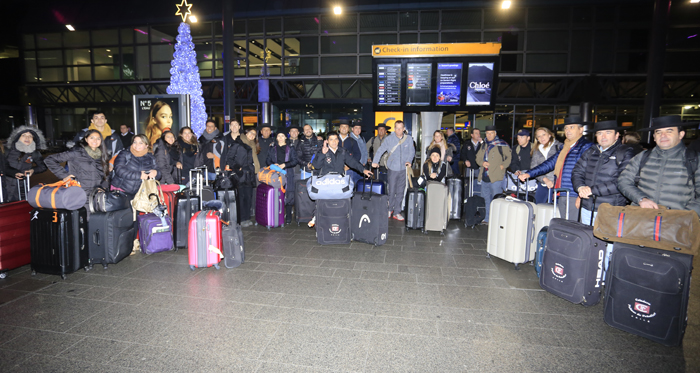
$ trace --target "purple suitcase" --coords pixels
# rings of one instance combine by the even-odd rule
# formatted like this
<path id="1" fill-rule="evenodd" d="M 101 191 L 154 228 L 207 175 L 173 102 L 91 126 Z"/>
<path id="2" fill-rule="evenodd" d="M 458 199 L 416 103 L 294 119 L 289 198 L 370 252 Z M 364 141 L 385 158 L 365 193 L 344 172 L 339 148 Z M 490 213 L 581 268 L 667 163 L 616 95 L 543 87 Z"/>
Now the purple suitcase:
<path id="1" fill-rule="evenodd" d="M 162 219 L 153 213 L 137 216 L 137 222 L 141 252 L 149 255 L 160 252 L 174 250 L 172 230 L 172 224 L 169 214 Z"/>
<path id="2" fill-rule="evenodd" d="M 261 184 L 257 187 L 256 196 L 256 204 L 255 217 L 257 224 L 265 226 L 269 229 L 272 227 L 279 227 L 284 225 L 285 203 L 285 194 L 279 189 L 277 189 L 265 184 Z"/>

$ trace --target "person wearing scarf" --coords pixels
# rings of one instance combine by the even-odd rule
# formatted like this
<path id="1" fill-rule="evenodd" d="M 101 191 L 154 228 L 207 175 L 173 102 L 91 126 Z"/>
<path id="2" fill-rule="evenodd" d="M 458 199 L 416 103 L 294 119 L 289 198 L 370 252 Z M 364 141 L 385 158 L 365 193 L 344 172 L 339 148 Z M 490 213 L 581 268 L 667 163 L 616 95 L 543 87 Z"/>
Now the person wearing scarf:
<path id="1" fill-rule="evenodd" d="M 559 129 L 563 126 L 566 138 L 563 147 L 554 155 L 538 166 L 524 173 L 519 176 L 520 180 L 524 181 L 528 178 L 543 175 L 553 171 L 556 179 L 554 183 L 554 187 L 568 189 L 570 192 L 568 202 L 563 197 L 558 204 L 558 207 L 562 218 L 567 218 L 566 206 L 568 205 L 568 219 L 575 221 L 578 219 L 578 209 L 575 205 L 579 195 L 573 190 L 572 175 L 574 167 L 584 152 L 594 145 L 591 141 L 583 137 L 585 126 L 589 122 L 584 122 L 580 116 L 573 115 L 566 118 L 563 125 L 557 126 Z M 564 197 L 561 192 L 559 196 Z"/>
<path id="2" fill-rule="evenodd" d="M 488 224 L 490 213 L 490 205 L 492 200 L 495 195 L 503 192 L 502 183 L 506 170 L 509 166 L 511 161 L 511 150 L 508 144 L 497 136 L 496 130 L 496 126 L 486 126 L 485 132 L 486 136 L 486 141 L 476 155 L 476 161 L 480 168 L 478 179 L 481 183 L 481 194 L 485 201 L 486 208 L 485 217 L 482 224 Z"/>
<path id="3" fill-rule="evenodd" d="M 220 154 L 216 154 L 215 151 L 216 144 L 223 139 L 223 135 L 219 131 L 215 122 L 213 119 L 209 119 L 206 124 L 205 130 L 199 138 L 200 150 L 203 156 L 204 164 L 207 168 L 209 180 L 214 180 L 216 175 L 216 168 L 219 167 L 220 159 Z"/>
<path id="4" fill-rule="evenodd" d="M 57 177 L 64 181 L 68 181 L 72 178 L 79 182 L 81 186 L 89 196 L 93 189 L 99 187 L 106 188 L 109 183 L 109 158 L 100 132 L 96 130 L 89 130 L 81 142 L 68 151 L 51 155 L 46 158 L 45 162 L 49 170 Z M 67 162 L 69 172 L 61 164 Z"/>
<path id="5" fill-rule="evenodd" d="M 123 151 L 118 154 L 114 163 L 114 174 L 111 186 L 112 190 L 121 190 L 133 196 L 137 193 L 141 185 L 142 180 L 149 178 L 160 179 L 161 175 L 157 168 L 155 156 L 152 153 L 148 143 L 148 139 L 144 134 L 134 135 L 131 147 Z"/>
<path id="6" fill-rule="evenodd" d="M 79 144 L 80 142 L 86 135 L 89 130 L 97 130 L 102 136 L 104 144 L 110 158 L 115 155 L 124 148 L 119 135 L 115 133 L 107 122 L 105 113 L 102 110 L 92 111 L 90 126 L 79 131 L 73 139 L 73 144 Z"/>

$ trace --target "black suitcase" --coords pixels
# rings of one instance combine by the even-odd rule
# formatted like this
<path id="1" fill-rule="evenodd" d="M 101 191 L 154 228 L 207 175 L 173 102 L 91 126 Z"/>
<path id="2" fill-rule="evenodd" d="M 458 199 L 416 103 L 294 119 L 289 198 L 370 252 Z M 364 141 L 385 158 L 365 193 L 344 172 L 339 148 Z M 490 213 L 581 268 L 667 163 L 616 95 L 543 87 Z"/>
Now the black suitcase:
<path id="1" fill-rule="evenodd" d="M 244 263 L 245 257 L 244 243 L 242 229 L 238 224 L 232 222 L 228 224 L 224 224 L 222 228 L 222 242 L 224 258 L 224 266 L 227 268 L 235 268 Z"/>
<path id="2" fill-rule="evenodd" d="M 91 214 L 88 224 L 89 265 L 91 269 L 94 264 L 102 264 L 105 270 L 109 264 L 114 264 L 119 262 L 131 254 L 133 247 L 133 242 L 136 236 L 136 230 L 133 219 L 133 210 L 130 208 L 120 210 L 111 212 L 96 212 Z"/>
<path id="3" fill-rule="evenodd" d="M 196 194 L 196 193 L 188 189 L 181 192 L 176 195 L 175 208 L 175 220 L 173 224 L 175 227 L 174 232 L 175 248 L 186 248 L 188 244 L 189 223 L 193 215 L 200 210 L 200 198 Z"/>
<path id="4" fill-rule="evenodd" d="M 603 282 L 603 270 L 604 260 L 607 244 L 593 235 L 593 226 L 560 218 L 554 218 L 550 222 L 547 234 L 546 244 L 543 256 L 539 281 L 542 288 L 549 292 L 573 303 L 588 306 L 596 305 L 602 296 Z M 595 207 L 595 198 L 592 199 Z"/>
<path id="5" fill-rule="evenodd" d="M 366 193 L 362 193 L 356 192 L 351 200 L 351 228 L 352 240 L 366 243 L 378 246 L 382 245 L 386 242 L 388 234 L 388 196 L 384 194 Z"/>
<path id="6" fill-rule="evenodd" d="M 465 227 L 473 227 L 481 223 L 484 219 L 486 210 L 485 201 L 483 197 L 479 195 L 475 195 L 474 189 L 475 185 L 474 169 L 469 169 L 468 171 L 469 177 L 464 181 L 465 187 L 463 193 L 465 194 L 462 211 L 465 223 Z"/>
<path id="7" fill-rule="evenodd" d="M 34 209 L 31 214 L 30 228 L 31 264 L 32 274 L 39 273 L 58 275 L 65 279 L 66 275 L 74 272 L 81 268 L 88 269 L 89 261 L 89 249 L 87 245 L 87 212 L 84 207 L 77 210 Z"/>
<path id="8" fill-rule="evenodd" d="M 425 221 L 425 191 L 421 189 L 412 188 L 407 190 L 405 208 L 406 213 L 405 224 L 407 229 L 423 229 Z"/>
<path id="9" fill-rule="evenodd" d="M 238 212 L 238 208 L 237 191 L 234 189 L 223 189 L 217 191 L 217 199 L 223 202 L 224 206 L 223 210 L 221 214 L 221 220 L 228 222 L 233 221 L 240 225 L 240 216 L 241 216 Z"/>
<path id="10" fill-rule="evenodd" d="M 297 180 L 296 185 L 295 211 L 297 224 L 299 225 L 302 223 L 307 223 L 312 220 L 313 216 L 314 216 L 315 202 L 309 198 L 307 187 L 307 183 L 308 179 L 304 180 Z"/>
<path id="11" fill-rule="evenodd" d="M 350 221 L 351 213 L 351 199 L 342 199 L 338 200 L 316 200 L 316 228 L 317 240 L 320 245 L 337 244 L 345 244 L 350 243 L 351 239 Z"/>
<path id="12" fill-rule="evenodd" d="M 449 219 L 453 220 L 457 220 L 461 219 L 462 215 L 463 199 L 462 200 L 463 188 L 463 180 L 458 177 L 452 177 L 446 179 L 446 184 L 448 188 L 451 198 L 451 207 Z"/>
<path id="13" fill-rule="evenodd" d="M 667 346 L 676 346 L 681 344 L 687 323 L 687 313 L 692 267 L 693 256 L 685 254 L 619 243 L 615 243 L 606 281 L 606 296 L 604 304 L 604 321 L 611 326 Z"/>

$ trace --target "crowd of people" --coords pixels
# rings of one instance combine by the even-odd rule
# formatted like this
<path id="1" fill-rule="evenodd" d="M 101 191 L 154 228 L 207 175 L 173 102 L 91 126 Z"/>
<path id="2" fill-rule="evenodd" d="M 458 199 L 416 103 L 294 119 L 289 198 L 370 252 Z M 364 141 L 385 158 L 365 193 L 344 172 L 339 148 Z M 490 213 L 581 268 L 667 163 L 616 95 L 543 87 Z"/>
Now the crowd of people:
<path id="1" fill-rule="evenodd" d="M 144 179 L 153 178 L 167 184 L 189 184 L 190 169 L 206 167 L 210 181 L 222 172 L 236 173 L 239 182 L 238 189 L 242 226 L 252 226 L 254 193 L 257 182 L 255 176 L 262 167 L 275 166 L 287 173 L 285 220 L 292 220 L 296 181 L 308 179 L 313 174 L 348 173 L 355 182 L 371 175 L 385 181 L 389 203 L 389 218 L 402 221 L 407 168 L 412 166 L 416 153 L 414 139 L 406 132 L 403 121 L 396 121 L 392 133 L 384 123 L 376 125 L 376 135 L 366 141 L 361 135 L 362 127 L 359 123 L 340 122 L 338 133 L 330 132 L 323 140 L 308 123 L 301 128 L 293 126 L 274 134 L 270 126 L 243 129 L 237 121 L 231 122 L 229 132 L 222 134 L 213 120 L 207 120 L 205 130 L 198 140 L 191 128 L 185 127 L 174 133 L 168 127 L 156 133 L 134 135 L 125 124 L 118 133 L 109 126 L 104 111 L 93 112 L 90 125 L 75 136 L 75 145 L 70 150 L 43 158 L 39 150 L 47 147 L 41 131 L 31 127 L 20 127 L 11 134 L 7 147 L 2 153 L 3 193 L 7 202 L 20 199 L 18 180 L 48 170 L 64 181 L 75 178 L 88 194 L 96 187 L 118 190 L 134 195 Z M 535 180 L 534 202 L 543 203 L 551 199 L 551 189 L 568 189 L 569 195 L 559 195 L 561 216 L 577 219 L 580 208 L 582 220 L 589 220 L 599 204 L 625 205 L 630 201 L 643 207 L 656 208 L 660 205 L 700 212 L 700 177 L 697 171 L 697 139 L 687 150 L 682 140 L 688 124 L 673 116 L 654 118 L 651 130 L 657 146 L 641 155 L 640 135 L 632 132 L 623 135 L 615 120 L 588 124 L 580 117 L 571 115 L 558 128 L 564 130 L 565 138 L 561 143 L 548 127 L 535 128 L 533 143 L 530 130 L 524 129 L 517 131 L 517 143 L 512 147 L 498 136 L 496 126 L 486 126 L 482 140 L 481 130 L 474 128 L 464 143 L 450 128 L 446 134 L 435 130 L 431 143 L 424 148 L 427 159 L 420 169 L 424 179 L 444 183 L 446 178 L 462 175 L 461 167 L 474 178 L 474 187 L 485 200 L 486 210 L 483 224 L 489 223 L 491 200 L 504 190 L 504 181 L 510 173 L 522 181 Z M 586 125 L 592 125 L 595 143 L 583 136 Z"/>

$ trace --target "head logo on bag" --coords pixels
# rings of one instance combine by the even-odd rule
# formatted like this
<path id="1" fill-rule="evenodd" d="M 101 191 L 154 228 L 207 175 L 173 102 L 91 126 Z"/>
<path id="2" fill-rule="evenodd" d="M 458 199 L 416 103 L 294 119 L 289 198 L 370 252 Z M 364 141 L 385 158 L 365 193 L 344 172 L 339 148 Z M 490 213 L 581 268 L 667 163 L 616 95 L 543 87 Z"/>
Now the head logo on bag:
<path id="1" fill-rule="evenodd" d="M 651 303 L 641 299 L 635 299 L 634 305 L 628 303 L 628 308 L 637 320 L 643 320 L 650 323 L 650 319 L 656 316 L 656 313 L 651 313 Z"/>
<path id="2" fill-rule="evenodd" d="M 330 228 L 329 229 L 330 234 L 335 237 L 339 236 L 342 230 L 338 224 L 332 224 Z"/>
<path id="3" fill-rule="evenodd" d="M 370 219 L 367 214 L 365 214 L 361 217 L 358 228 L 361 228 L 363 222 L 371 223 Z"/>
<path id="4" fill-rule="evenodd" d="M 555 263 L 554 267 L 551 270 L 552 274 L 558 279 L 560 280 L 564 279 L 567 275 L 566 273 L 565 275 L 565 270 L 563 265 L 559 263 Z"/>

